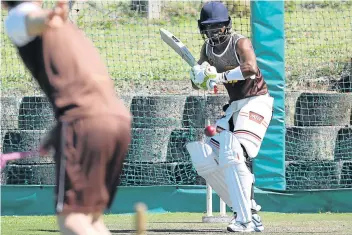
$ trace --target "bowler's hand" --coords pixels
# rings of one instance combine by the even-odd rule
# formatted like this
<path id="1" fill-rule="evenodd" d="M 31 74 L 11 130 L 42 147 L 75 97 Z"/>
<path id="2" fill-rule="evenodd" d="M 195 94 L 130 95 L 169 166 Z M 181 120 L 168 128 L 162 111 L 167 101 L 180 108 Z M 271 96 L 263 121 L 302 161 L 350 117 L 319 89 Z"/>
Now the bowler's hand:
<path id="1" fill-rule="evenodd" d="M 49 27 L 54 28 L 61 27 L 66 21 L 68 17 L 69 10 L 68 6 L 67 1 L 57 1 L 55 8 L 49 13 L 48 17 L 48 21 L 47 23 Z"/>

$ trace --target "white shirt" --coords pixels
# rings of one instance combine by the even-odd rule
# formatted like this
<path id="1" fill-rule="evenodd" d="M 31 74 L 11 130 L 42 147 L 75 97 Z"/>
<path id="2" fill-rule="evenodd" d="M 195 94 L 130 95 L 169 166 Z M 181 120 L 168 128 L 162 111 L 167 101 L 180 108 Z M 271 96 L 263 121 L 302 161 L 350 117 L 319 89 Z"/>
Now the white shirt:
<path id="1" fill-rule="evenodd" d="M 4 23 L 5 29 L 6 34 L 8 35 L 10 39 L 16 46 L 20 47 L 24 46 L 30 42 L 35 39 L 35 36 L 29 36 L 28 33 L 26 25 L 26 17 L 29 13 L 34 12 L 41 9 L 37 4 L 30 2 L 24 2 L 11 9 L 10 10 L 6 19 Z"/>

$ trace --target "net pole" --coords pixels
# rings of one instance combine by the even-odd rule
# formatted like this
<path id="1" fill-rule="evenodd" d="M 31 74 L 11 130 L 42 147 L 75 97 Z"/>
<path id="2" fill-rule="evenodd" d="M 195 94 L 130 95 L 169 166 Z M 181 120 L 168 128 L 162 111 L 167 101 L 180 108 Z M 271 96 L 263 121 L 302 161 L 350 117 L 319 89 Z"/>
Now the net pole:
<path id="1" fill-rule="evenodd" d="M 221 197 L 220 199 L 220 216 L 226 216 L 226 204 L 222 199 Z"/>
<path id="2" fill-rule="evenodd" d="M 207 216 L 213 216 L 212 213 L 212 188 L 207 182 L 206 184 L 206 200 L 207 212 Z M 206 126 L 210 125 L 210 121 L 211 120 L 207 119 L 205 121 Z"/>
<path id="3" fill-rule="evenodd" d="M 213 216 L 212 211 L 212 188 L 207 182 L 206 187 L 206 200 L 207 212 L 207 216 Z"/>

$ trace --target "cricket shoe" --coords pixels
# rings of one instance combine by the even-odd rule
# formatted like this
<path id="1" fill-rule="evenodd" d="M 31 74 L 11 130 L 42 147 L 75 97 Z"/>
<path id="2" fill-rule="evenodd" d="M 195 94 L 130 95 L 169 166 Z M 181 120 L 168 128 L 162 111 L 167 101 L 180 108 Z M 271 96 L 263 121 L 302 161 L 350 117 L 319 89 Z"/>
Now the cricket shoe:
<path id="1" fill-rule="evenodd" d="M 253 215 L 252 213 L 252 223 L 253 223 L 255 227 L 254 228 L 254 232 L 262 232 L 264 231 L 264 227 L 261 220 L 260 216 L 258 214 L 254 213 Z M 234 217 L 230 223 L 229 224 L 227 228 L 228 232 L 229 231 L 233 228 L 231 228 L 236 222 L 236 213 L 234 213 Z M 253 214 L 253 211 L 252 212 Z"/>
<path id="2" fill-rule="evenodd" d="M 252 214 L 252 221 L 256 227 L 256 232 L 260 232 L 264 231 L 264 227 L 261 220 L 260 216 L 256 213 L 261 210 L 261 206 L 257 204 L 256 204 L 255 200 L 252 199 L 251 201 L 252 205 L 252 210 L 251 208 Z"/>
<path id="3" fill-rule="evenodd" d="M 244 233 L 249 232 L 256 232 L 255 225 L 252 221 L 247 223 L 242 223 L 237 221 L 233 221 L 235 222 L 231 223 L 227 226 L 227 230 L 230 232 L 240 232 Z"/>
<path id="4" fill-rule="evenodd" d="M 252 214 L 252 222 L 254 223 L 255 227 L 255 231 L 258 232 L 262 232 L 264 231 L 264 227 L 261 220 L 260 216 L 257 214 Z"/>

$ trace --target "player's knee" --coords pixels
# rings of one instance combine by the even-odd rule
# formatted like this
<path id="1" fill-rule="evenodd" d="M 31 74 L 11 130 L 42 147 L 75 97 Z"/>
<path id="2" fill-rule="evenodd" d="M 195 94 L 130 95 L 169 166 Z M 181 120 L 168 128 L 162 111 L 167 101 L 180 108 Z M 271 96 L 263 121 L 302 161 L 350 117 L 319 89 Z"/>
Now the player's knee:
<path id="1" fill-rule="evenodd" d="M 207 144 L 197 141 L 195 142 L 191 142 L 186 145 L 186 147 L 191 157 L 192 162 L 199 175 L 203 176 L 202 175 L 210 173 L 214 171 L 217 166 L 216 159 L 217 157 L 212 148 Z"/>
<path id="2" fill-rule="evenodd" d="M 236 137 L 232 132 L 228 131 L 222 131 L 219 135 L 220 146 L 219 155 L 220 165 L 222 166 L 226 166 L 226 165 L 243 163 L 245 162 L 243 150 L 240 143 Z"/>

